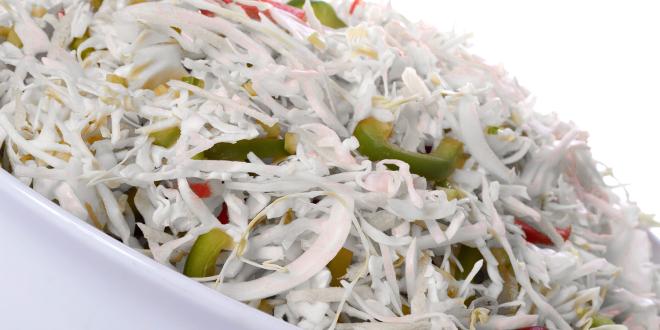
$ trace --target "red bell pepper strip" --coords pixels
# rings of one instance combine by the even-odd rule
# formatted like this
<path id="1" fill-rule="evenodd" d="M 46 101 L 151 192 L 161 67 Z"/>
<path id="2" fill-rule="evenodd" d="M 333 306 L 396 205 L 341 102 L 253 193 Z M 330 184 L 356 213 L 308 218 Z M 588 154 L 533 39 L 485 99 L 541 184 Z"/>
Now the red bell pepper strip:
<path id="1" fill-rule="evenodd" d="M 262 2 L 268 3 L 279 9 L 289 13 L 296 17 L 302 21 L 306 21 L 306 15 L 304 10 L 282 3 L 272 0 L 259 0 Z"/>
<path id="2" fill-rule="evenodd" d="M 289 5 L 272 0 L 259 0 L 259 1 L 267 3 L 279 9 L 289 13 L 293 15 L 302 21 L 306 21 L 306 18 L 304 10 L 290 6 Z M 259 14 L 260 12 L 258 8 L 254 6 L 250 6 L 239 4 L 240 8 L 241 6 L 250 19 L 259 20 L 260 18 Z M 228 4 L 233 3 L 233 0 L 223 0 L 224 3 Z M 269 17 L 269 11 L 263 12 Z"/>
<path id="3" fill-rule="evenodd" d="M 254 6 L 250 6 L 240 5 L 243 9 L 247 16 L 254 20 L 260 21 L 260 18 L 259 14 L 260 12 L 258 8 Z"/>
<path id="4" fill-rule="evenodd" d="M 542 233 L 530 225 L 522 221 L 523 220 L 516 219 L 515 224 L 519 226 L 523 231 L 525 233 L 525 237 L 528 242 L 535 244 L 548 245 L 552 245 L 551 239 L 546 235 Z M 571 225 L 569 227 L 562 229 L 556 228 L 556 230 L 561 237 L 565 241 L 569 239 L 572 229 Z"/>
<path id="5" fill-rule="evenodd" d="M 570 225 L 569 227 L 562 229 L 556 229 L 559 234 L 563 239 L 565 242 L 570 236 L 572 231 L 572 227 Z"/>
<path id="6" fill-rule="evenodd" d="M 189 183 L 189 185 L 192 191 L 200 198 L 207 198 L 211 196 L 212 192 L 210 187 L 207 183 L 203 182 L 205 183 Z"/>
<path id="7" fill-rule="evenodd" d="M 222 209 L 219 215 L 218 216 L 218 220 L 219 220 L 221 224 L 228 224 L 229 222 L 228 208 L 226 204 L 226 203 L 223 202 L 222 207 Z"/>
<path id="8" fill-rule="evenodd" d="M 190 189 L 200 198 L 207 198 L 212 196 L 212 191 L 208 183 L 205 182 L 201 183 L 189 183 Z M 223 202 L 221 211 L 217 218 L 221 224 L 229 224 L 228 206 Z"/>
<path id="9" fill-rule="evenodd" d="M 351 5 L 348 13 L 352 15 L 357 7 L 361 2 L 361 0 L 354 0 Z"/>
<path id="10" fill-rule="evenodd" d="M 201 8 L 200 13 L 203 14 L 205 16 L 210 17 L 214 17 L 215 15 L 214 13 L 208 10 L 202 9 Z"/>

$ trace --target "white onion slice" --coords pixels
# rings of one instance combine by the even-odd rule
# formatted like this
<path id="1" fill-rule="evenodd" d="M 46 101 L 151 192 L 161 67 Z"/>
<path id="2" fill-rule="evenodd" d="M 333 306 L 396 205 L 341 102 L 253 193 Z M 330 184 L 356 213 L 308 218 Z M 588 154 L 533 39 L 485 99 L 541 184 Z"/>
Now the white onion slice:
<path id="1" fill-rule="evenodd" d="M 478 161 L 481 166 L 500 179 L 507 183 L 514 180 L 510 169 L 506 167 L 502 161 L 497 156 L 488 145 L 484 135 L 484 130 L 481 125 L 477 111 L 477 100 L 472 97 L 464 97 L 459 101 L 458 108 L 458 115 L 461 131 L 461 135 L 468 151 Z"/>
<path id="2" fill-rule="evenodd" d="M 260 278 L 251 281 L 222 283 L 217 286 L 217 290 L 237 300 L 244 301 L 266 298 L 288 290 L 308 280 L 322 269 L 332 260 L 342 247 L 348 235 L 351 225 L 351 213 L 342 203 L 336 202 L 331 209 L 330 216 L 321 226 L 319 234 L 311 247 L 295 260 L 285 266 L 288 272 L 275 272 Z"/>

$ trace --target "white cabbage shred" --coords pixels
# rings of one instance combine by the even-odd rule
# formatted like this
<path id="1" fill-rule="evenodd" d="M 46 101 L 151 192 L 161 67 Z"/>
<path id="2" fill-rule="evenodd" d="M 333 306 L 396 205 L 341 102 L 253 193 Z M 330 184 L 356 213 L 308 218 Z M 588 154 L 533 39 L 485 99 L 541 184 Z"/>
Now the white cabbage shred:
<path id="1" fill-rule="evenodd" d="M 221 253 L 214 276 L 196 279 L 213 289 L 254 306 L 268 306 L 272 315 L 306 329 L 509 329 L 538 326 L 550 329 L 588 329 L 598 314 L 618 323 L 598 329 L 659 329 L 660 268 L 651 262 L 653 243 L 648 234 L 649 218 L 607 183 L 612 173 L 592 158 L 584 131 L 553 116 L 534 113 L 530 94 L 500 68 L 487 65 L 464 47 L 466 37 L 407 20 L 387 5 L 359 2 L 351 14 L 351 2 L 329 3 L 348 27 L 334 29 L 323 25 L 308 2 L 302 10 L 308 18 L 304 21 L 266 1 L 165 0 L 161 1 L 103 1 L 97 11 L 84 0 L 4 0 L 0 9 L 0 26 L 9 32 L 0 37 L 0 132 L 3 168 L 61 207 L 174 270 L 182 272 L 194 241 L 212 228 L 221 229 L 234 240 L 234 246 Z M 390 141 L 406 150 L 422 153 L 448 136 L 463 143 L 467 160 L 443 185 L 412 173 L 408 163 L 398 160 L 371 161 L 358 152 L 359 142 L 352 134 L 358 122 L 370 116 L 394 124 Z M 292 136 L 295 153 L 283 159 L 261 159 L 253 152 L 243 161 L 200 159 L 194 156 L 220 142 L 232 143 L 270 134 L 265 128 L 278 124 L 277 137 Z M 352 253 L 344 278 L 334 287 L 328 264 L 342 247 Z M 178 127 L 181 134 L 171 146 L 156 145 L 150 133 Z M 541 244 L 526 236 L 521 221 L 545 235 L 551 244 Z M 479 251 L 477 261 L 461 260 L 459 248 Z M 248 17 L 241 6 L 259 6 L 261 20 Z M 572 232 L 566 241 L 554 228 L 570 228 Z M 205 82 L 200 86 L 180 80 L 187 75 Z M 217 217 L 224 212 L 230 221 L 221 224 Z M 209 189 L 209 194 L 199 193 L 199 184 Z"/>

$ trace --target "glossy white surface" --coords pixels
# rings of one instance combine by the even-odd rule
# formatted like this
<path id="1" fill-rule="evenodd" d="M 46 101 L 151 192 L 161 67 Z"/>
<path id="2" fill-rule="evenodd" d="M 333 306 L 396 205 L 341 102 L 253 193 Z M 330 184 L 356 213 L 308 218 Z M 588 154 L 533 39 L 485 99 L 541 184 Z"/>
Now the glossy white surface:
<path id="1" fill-rule="evenodd" d="M 0 328 L 5 329 L 93 330 L 146 329 L 170 330 L 194 329 L 294 329 L 294 327 L 213 291 L 147 258 L 69 214 L 36 193 L 0 169 L 0 247 L 2 258 L 0 273 Z"/>

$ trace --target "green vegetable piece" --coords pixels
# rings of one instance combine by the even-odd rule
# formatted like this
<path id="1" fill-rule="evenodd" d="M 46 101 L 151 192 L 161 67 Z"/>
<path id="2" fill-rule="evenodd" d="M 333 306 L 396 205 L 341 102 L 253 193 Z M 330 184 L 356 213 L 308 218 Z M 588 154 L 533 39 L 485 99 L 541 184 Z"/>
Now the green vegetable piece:
<path id="1" fill-rule="evenodd" d="M 440 187 L 440 189 L 444 191 L 446 193 L 447 199 L 448 201 L 461 199 L 462 198 L 464 197 L 462 193 L 458 190 L 453 188 L 448 188 Z"/>
<path id="2" fill-rule="evenodd" d="M 337 16 L 337 15 L 333 7 L 329 4 L 325 2 L 319 1 L 312 2 L 312 6 L 315 15 L 323 25 L 327 26 L 334 29 L 344 28 L 348 26 Z"/>
<path id="3" fill-rule="evenodd" d="M 95 48 L 86 48 L 86 49 L 82 51 L 81 55 L 81 59 L 83 60 L 87 58 L 94 50 L 95 52 Z"/>
<path id="4" fill-rule="evenodd" d="M 23 44 L 20 38 L 17 33 L 16 33 L 14 28 L 12 28 L 8 33 L 7 37 L 7 41 L 11 43 L 19 49 L 23 47 Z"/>
<path id="5" fill-rule="evenodd" d="M 450 139 L 443 140 L 438 147 L 429 154 L 422 154 L 405 150 L 393 144 L 388 141 L 392 131 L 392 125 L 387 123 L 381 122 L 374 118 L 368 118 L 361 121 L 357 126 L 354 133 L 360 144 L 358 151 L 373 161 L 388 159 L 395 159 L 403 161 L 409 164 L 411 172 L 425 177 L 430 180 L 444 180 L 451 175 L 461 156 L 463 151 L 462 143 L 456 140 Z"/>
<path id="6" fill-rule="evenodd" d="M 304 4 L 305 0 L 292 0 L 288 2 L 287 5 L 298 8 L 302 8 Z"/>
<path id="7" fill-rule="evenodd" d="M 103 0 L 91 0 L 90 3 L 91 7 L 93 12 L 97 12 L 100 8 L 103 2 Z"/>
<path id="8" fill-rule="evenodd" d="M 452 171 L 456 168 L 461 168 L 465 160 L 462 158 L 463 154 L 463 143 L 455 139 L 449 137 L 445 137 L 440 143 L 430 154 L 430 155 L 444 159 L 453 160 Z"/>
<path id="9" fill-rule="evenodd" d="M 209 160 L 221 160 L 242 161 L 246 160 L 249 152 L 252 152 L 260 158 L 265 159 L 279 159 L 289 155 L 285 148 L 285 143 L 283 139 L 275 138 L 269 138 L 265 137 L 246 140 L 241 140 L 234 143 L 218 143 L 204 152 L 205 158 Z"/>
<path id="10" fill-rule="evenodd" d="M 222 250 L 231 248 L 233 241 L 231 237 L 223 231 L 217 228 L 213 228 L 208 232 L 198 237 L 192 247 L 184 266 L 184 275 L 191 277 L 206 277 L 215 275 L 216 265 L 218 257 Z"/>
<path id="11" fill-rule="evenodd" d="M 483 259 L 483 257 L 477 248 L 473 248 L 465 245 L 460 245 L 460 251 L 457 256 L 457 258 L 461 264 L 463 270 L 462 272 L 456 269 L 456 274 L 455 278 L 458 280 L 464 280 L 470 272 L 474 266 L 479 260 Z"/>
<path id="12" fill-rule="evenodd" d="M 592 321 L 591 328 L 594 328 L 605 325 L 614 325 L 615 323 L 613 320 L 606 316 L 602 314 L 596 314 L 592 316 Z"/>
<path id="13" fill-rule="evenodd" d="M 488 126 L 486 131 L 488 135 L 497 135 L 500 129 L 500 127 L 496 126 Z"/>
<path id="14" fill-rule="evenodd" d="M 127 198 L 127 202 L 134 216 L 136 221 L 140 222 L 144 222 L 144 218 L 143 217 L 139 211 L 135 203 L 135 197 L 138 191 L 137 187 L 133 187 L 126 191 Z"/>
<path id="15" fill-rule="evenodd" d="M 190 159 L 197 160 L 206 160 L 206 158 L 204 154 L 204 152 L 200 152 L 196 154 Z"/>
<path id="16" fill-rule="evenodd" d="M 278 138 L 281 132 L 281 127 L 278 122 L 273 125 L 274 126 L 269 126 L 258 120 L 257 119 L 257 124 L 263 129 L 266 134 L 266 137 L 271 138 Z"/>
<path id="17" fill-rule="evenodd" d="M 322 24 L 331 28 L 336 29 L 347 27 L 346 23 L 341 20 L 337 15 L 334 9 L 331 5 L 326 2 L 322 1 L 311 1 L 311 5 L 315 15 Z M 288 5 L 293 7 L 302 8 L 304 4 L 304 0 L 293 0 L 289 2 L 288 1 Z"/>
<path id="18" fill-rule="evenodd" d="M 335 257 L 328 263 L 328 267 L 330 271 L 332 276 L 330 286 L 335 287 L 340 287 L 340 280 L 347 272 L 348 268 L 352 263 L 353 251 L 343 248 L 342 247 Z"/>
<path id="19" fill-rule="evenodd" d="M 0 26 L 0 37 L 7 39 L 5 38 L 7 38 L 9 34 L 12 29 L 11 27 L 4 26 Z"/>
<path id="20" fill-rule="evenodd" d="M 508 303 L 515 300 L 519 294 L 520 288 L 515 276 L 512 266 L 506 251 L 502 248 L 492 248 L 491 251 L 498 263 L 498 267 L 497 268 L 503 281 L 503 287 L 497 299 L 500 304 Z M 500 309 L 500 313 L 507 315 L 512 315 L 516 312 L 517 308 L 511 307 Z"/>
<path id="21" fill-rule="evenodd" d="M 82 36 L 74 38 L 70 44 L 69 43 L 69 48 L 72 50 L 77 50 L 80 45 L 90 37 L 90 34 L 89 29 L 87 29 Z"/>
<path id="22" fill-rule="evenodd" d="M 154 140 L 153 144 L 156 145 L 167 148 L 169 148 L 175 144 L 180 136 L 181 132 L 179 127 L 172 127 L 160 131 L 152 132 L 150 135 Z"/>
<path id="23" fill-rule="evenodd" d="M 192 85 L 196 86 L 204 90 L 205 84 L 204 80 L 191 76 L 187 76 L 182 78 L 181 77 L 181 81 L 185 82 Z"/>
<path id="24" fill-rule="evenodd" d="M 261 311 L 267 314 L 272 315 L 273 315 L 274 310 L 274 306 L 271 305 L 266 299 L 261 299 L 257 308 Z"/>
<path id="25" fill-rule="evenodd" d="M 118 75 L 112 74 L 107 74 L 106 77 L 106 81 L 108 81 L 108 82 L 121 85 L 125 87 L 128 87 L 128 82 L 125 78 Z"/>
<path id="26" fill-rule="evenodd" d="M 254 90 L 253 85 L 251 80 L 249 80 L 242 84 L 243 89 L 252 97 L 253 97 L 257 96 L 257 92 Z"/>
<path id="27" fill-rule="evenodd" d="M 81 44 L 88 39 L 89 39 L 90 35 L 89 29 L 87 29 L 83 35 L 79 37 L 74 38 L 70 44 L 69 43 L 69 48 L 72 50 L 79 51 L 78 49 Z M 81 59 L 84 59 L 83 60 L 89 56 L 95 49 L 91 47 L 85 49 L 80 53 Z"/>

